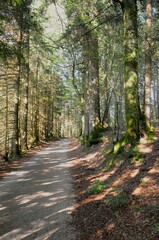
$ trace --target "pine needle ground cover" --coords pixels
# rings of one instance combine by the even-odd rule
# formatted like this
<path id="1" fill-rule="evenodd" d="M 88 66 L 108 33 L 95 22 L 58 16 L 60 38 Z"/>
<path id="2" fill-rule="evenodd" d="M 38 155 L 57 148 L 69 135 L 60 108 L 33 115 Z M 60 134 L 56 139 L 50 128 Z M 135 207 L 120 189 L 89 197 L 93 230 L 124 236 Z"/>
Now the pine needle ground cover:
<path id="1" fill-rule="evenodd" d="M 73 215 L 74 217 L 74 223 L 81 233 L 81 239 L 90 240 L 104 239 L 111 240 L 155 240 L 159 239 L 159 134 L 157 131 L 153 142 L 142 140 L 137 147 L 138 147 L 138 152 L 133 156 L 128 156 L 130 155 L 127 149 L 124 153 L 115 158 L 111 161 L 110 155 L 106 153 L 111 147 L 111 140 L 103 144 L 95 145 L 85 151 L 80 147 L 70 154 L 70 159 L 77 159 L 76 163 L 72 170 L 74 181 L 74 188 L 76 193 L 77 205 Z"/>

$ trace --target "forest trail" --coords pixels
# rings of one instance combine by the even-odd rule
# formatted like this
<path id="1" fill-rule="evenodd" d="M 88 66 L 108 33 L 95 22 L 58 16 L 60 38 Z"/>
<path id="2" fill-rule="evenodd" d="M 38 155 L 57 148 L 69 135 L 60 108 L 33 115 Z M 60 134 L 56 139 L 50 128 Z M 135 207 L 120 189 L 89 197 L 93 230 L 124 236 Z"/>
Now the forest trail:
<path id="1" fill-rule="evenodd" d="M 68 152 L 72 150 L 69 147 L 70 140 L 66 139 L 55 142 L 48 147 L 38 153 L 28 161 L 24 163 L 22 167 L 17 171 L 11 173 L 0 182 L 0 240 L 18 240 L 22 239 L 29 240 L 43 240 L 47 239 L 58 240 L 73 240 L 77 239 L 74 227 L 71 224 L 72 218 L 70 214 L 74 208 L 75 202 L 72 190 L 72 181 L 69 168 L 71 163 L 67 157 Z"/>

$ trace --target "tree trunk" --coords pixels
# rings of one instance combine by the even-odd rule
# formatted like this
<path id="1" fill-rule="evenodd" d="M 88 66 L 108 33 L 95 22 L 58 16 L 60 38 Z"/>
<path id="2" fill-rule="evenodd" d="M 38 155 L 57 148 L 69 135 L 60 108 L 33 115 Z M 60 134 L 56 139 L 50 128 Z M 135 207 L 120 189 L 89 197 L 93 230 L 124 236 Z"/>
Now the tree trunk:
<path id="1" fill-rule="evenodd" d="M 98 45 L 98 37 L 94 34 L 90 33 L 86 36 L 85 41 L 84 48 L 83 55 L 84 53 L 85 73 L 85 83 L 84 92 L 85 112 L 84 116 L 85 122 L 85 131 L 84 129 L 85 136 L 89 136 L 96 125 L 97 126 L 101 121 L 100 116 L 99 95 L 99 66 Z"/>
<path id="2" fill-rule="evenodd" d="M 36 95 L 35 98 L 35 120 L 34 124 L 36 125 L 34 125 L 35 133 L 35 142 L 38 143 L 40 138 L 39 137 L 39 70 L 40 64 L 39 59 L 37 59 L 36 74 L 35 79 L 36 83 L 35 90 L 36 91 L 35 94 Z"/>
<path id="3" fill-rule="evenodd" d="M 124 47 L 125 53 L 124 60 L 125 68 L 124 72 L 125 84 L 125 106 L 126 120 L 127 130 L 126 134 L 132 138 L 136 138 L 135 139 L 139 137 L 139 106 L 138 85 L 138 69 L 137 56 L 138 50 L 137 29 L 137 1 L 135 0 L 124 0 L 123 4 L 124 22 Z"/>
<path id="4" fill-rule="evenodd" d="M 28 149 L 28 109 L 29 93 L 29 83 L 30 75 L 29 58 L 29 34 L 28 32 L 27 41 L 27 48 L 26 63 L 25 62 L 26 70 L 26 79 L 24 93 L 24 120 L 23 135 L 23 139 L 25 148 Z"/>
<path id="5" fill-rule="evenodd" d="M 8 112 L 9 108 L 9 104 L 8 91 L 8 82 L 6 77 L 6 84 L 5 82 L 6 86 L 5 85 L 6 89 L 6 93 L 5 91 L 6 95 L 6 100 L 5 98 L 6 102 L 6 112 L 5 121 L 6 119 L 5 126 L 5 154 L 4 152 L 5 156 L 5 160 L 7 161 L 8 160 L 9 148 L 9 144 L 8 139 L 9 135 L 8 137 L 9 133 L 8 135 L 9 125 L 8 127 L 9 123 L 8 125 L 9 121 L 9 115 L 8 117 L 9 111 Z"/>
<path id="6" fill-rule="evenodd" d="M 157 87 L 157 91 L 156 89 L 157 99 L 157 115 L 156 113 L 157 117 L 157 120 L 159 120 L 159 65 L 158 63 L 157 76 L 157 80 L 156 78 L 157 84 L 156 83 Z"/>
<path id="7" fill-rule="evenodd" d="M 89 129 L 89 133 L 91 133 L 95 126 L 99 124 L 100 120 L 100 115 L 99 96 L 99 65 L 98 46 L 98 39 L 96 35 L 94 34 L 90 34 L 89 39 L 89 53 L 88 72 L 89 90 Z"/>
<path id="8" fill-rule="evenodd" d="M 12 150 L 12 155 L 20 155 L 20 149 L 19 140 L 20 130 L 19 117 L 20 99 L 20 91 L 21 75 L 21 71 L 22 49 L 23 31 L 23 14 L 21 11 L 20 16 L 20 24 L 21 22 L 19 33 L 19 39 L 17 45 L 18 45 L 17 50 L 18 50 L 17 63 L 18 69 L 17 78 L 15 82 L 15 90 L 14 107 L 14 131 L 13 135 Z"/>
<path id="9" fill-rule="evenodd" d="M 152 6 L 152 0 L 147 0 L 146 3 L 146 29 L 145 46 L 145 85 L 144 94 L 145 92 L 144 101 L 144 112 L 146 120 L 147 125 L 149 126 L 150 124 L 150 110 L 151 92 L 151 30 Z"/>

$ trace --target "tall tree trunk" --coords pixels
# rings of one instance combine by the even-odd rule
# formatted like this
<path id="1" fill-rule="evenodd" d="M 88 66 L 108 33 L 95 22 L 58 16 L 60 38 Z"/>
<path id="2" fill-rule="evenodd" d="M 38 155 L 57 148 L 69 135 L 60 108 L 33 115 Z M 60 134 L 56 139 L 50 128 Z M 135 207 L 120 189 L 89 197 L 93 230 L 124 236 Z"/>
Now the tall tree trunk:
<path id="1" fill-rule="evenodd" d="M 96 125 L 97 126 L 101 121 L 100 116 L 99 95 L 99 66 L 98 45 L 98 38 L 96 34 L 90 33 L 86 36 L 85 40 L 83 53 L 84 57 L 85 69 L 85 83 L 84 92 L 85 112 L 84 116 L 85 124 L 85 131 L 84 129 L 85 136 L 89 136 Z"/>
<path id="2" fill-rule="evenodd" d="M 30 75 L 29 58 L 30 57 L 29 54 L 29 34 L 28 32 L 27 41 L 27 53 L 25 67 L 26 65 L 26 79 L 24 93 L 24 120 L 23 135 L 23 139 L 25 148 L 28 149 L 28 109 L 29 93 L 29 85 Z"/>
<path id="3" fill-rule="evenodd" d="M 35 96 L 36 94 L 35 99 L 35 120 L 34 124 L 36 125 L 34 125 L 35 133 L 35 142 L 38 143 L 40 138 L 39 135 L 39 69 L 40 65 L 39 58 L 37 59 L 36 74 L 35 79 L 36 83 L 35 90 Z"/>
<path id="4" fill-rule="evenodd" d="M 84 109 L 84 132 L 85 136 L 89 136 L 90 132 L 89 131 L 89 91 L 88 84 L 88 80 L 86 77 L 86 83 L 84 91 L 85 106 Z"/>
<path id="5" fill-rule="evenodd" d="M 127 132 L 128 136 L 132 137 L 133 138 L 138 138 L 139 136 L 139 106 L 138 85 L 138 67 L 137 56 L 138 50 L 137 29 L 137 0 L 124 0 L 123 3 L 124 25 L 124 47 L 125 53 L 124 60 L 125 68 L 124 72 L 125 84 L 125 108 L 126 118 Z"/>
<path id="6" fill-rule="evenodd" d="M 6 97 L 5 95 L 6 99 L 6 113 L 5 122 L 6 120 L 5 125 L 5 154 L 4 152 L 5 156 L 5 160 L 8 160 L 9 148 L 9 144 L 8 139 L 9 135 L 8 137 L 9 133 L 8 135 L 9 126 L 8 128 L 9 120 L 9 115 L 8 117 L 9 111 L 8 112 L 9 108 L 9 104 L 8 91 L 8 82 L 6 77 L 6 81 L 5 85 L 6 89 L 5 88 L 6 92 L 5 91 Z"/>
<path id="7" fill-rule="evenodd" d="M 109 77 L 105 76 L 104 81 L 104 109 L 102 121 L 102 126 L 105 127 L 108 125 L 108 117 L 110 104 L 111 98 L 111 94 L 108 88 L 108 78 Z"/>
<path id="8" fill-rule="evenodd" d="M 151 30 L 152 6 L 152 0 L 147 0 L 146 3 L 146 29 L 145 46 L 145 90 L 144 107 L 144 112 L 146 120 L 147 125 L 149 126 L 150 124 L 150 110 L 151 92 Z"/>
<path id="9" fill-rule="evenodd" d="M 88 41 L 86 37 L 83 48 L 84 69 L 83 74 L 83 84 L 84 100 L 84 134 L 87 138 L 89 135 L 89 89 L 88 72 Z"/>
<path id="10" fill-rule="evenodd" d="M 100 121 L 100 115 L 99 96 L 99 65 L 98 46 L 98 39 L 96 35 L 91 33 L 89 37 L 89 53 L 88 72 L 89 90 L 89 132 L 89 134 Z"/>
<path id="11" fill-rule="evenodd" d="M 20 147 L 19 140 L 20 130 L 19 117 L 20 99 L 20 91 L 21 75 L 21 71 L 22 49 L 23 31 L 23 14 L 21 11 L 20 16 L 20 28 L 19 33 L 18 46 L 17 50 L 18 50 L 17 62 L 18 70 L 17 78 L 15 82 L 15 91 L 14 108 L 14 130 L 12 146 L 12 154 L 15 155 L 20 155 Z"/>
<path id="12" fill-rule="evenodd" d="M 157 74 L 157 80 L 156 78 L 157 84 L 156 82 L 157 88 L 156 92 L 157 94 L 157 115 L 156 113 L 157 117 L 157 120 L 159 120 L 159 65 L 158 63 Z"/>

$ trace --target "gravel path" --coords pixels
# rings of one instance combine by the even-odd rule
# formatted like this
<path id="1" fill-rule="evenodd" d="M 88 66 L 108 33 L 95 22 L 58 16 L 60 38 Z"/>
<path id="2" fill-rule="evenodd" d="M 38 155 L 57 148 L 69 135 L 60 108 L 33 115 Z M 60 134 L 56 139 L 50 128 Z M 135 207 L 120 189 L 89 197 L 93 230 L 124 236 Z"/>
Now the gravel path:
<path id="1" fill-rule="evenodd" d="M 77 232 L 71 224 L 72 219 L 70 213 L 74 209 L 75 203 L 74 196 L 72 190 L 71 178 L 69 168 L 71 163 L 67 157 L 67 152 L 70 150 L 69 147 L 70 140 L 62 140 L 55 142 L 44 150 L 35 155 L 30 161 L 25 162 L 20 170 L 11 173 L 0 182 L 0 240 L 44 240 L 77 240 Z"/>

